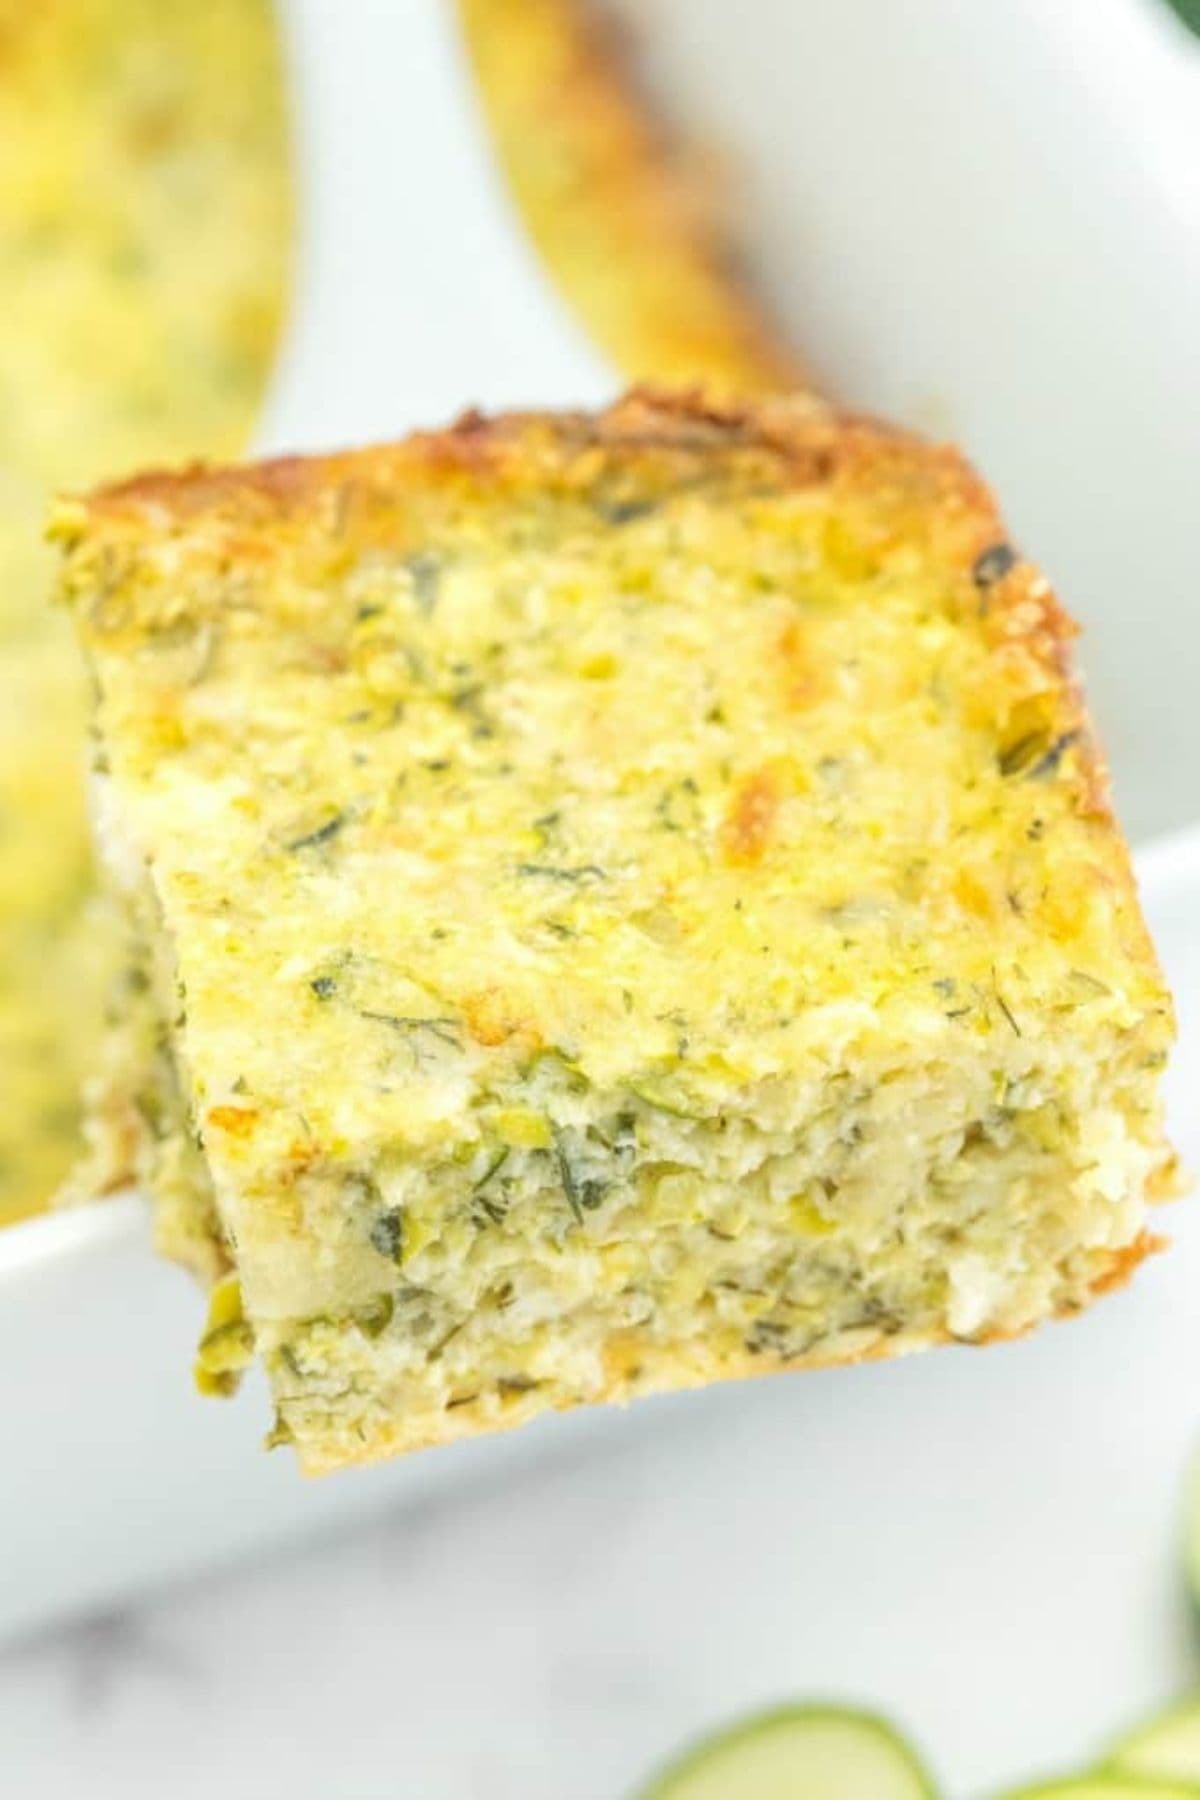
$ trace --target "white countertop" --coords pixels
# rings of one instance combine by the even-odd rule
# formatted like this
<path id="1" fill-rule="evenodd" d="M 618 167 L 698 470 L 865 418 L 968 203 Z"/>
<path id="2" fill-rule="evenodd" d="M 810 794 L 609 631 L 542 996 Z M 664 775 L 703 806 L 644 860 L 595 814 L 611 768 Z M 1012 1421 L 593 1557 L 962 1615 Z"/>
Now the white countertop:
<path id="1" fill-rule="evenodd" d="M 1163 1214 L 1173 1248 L 1083 1317 L 1003 1348 L 944 1350 L 899 1363 L 787 1376 L 541 1422 L 518 1434 L 410 1459 L 409 1497 L 385 1486 L 374 1523 L 343 1521 L 340 1536 L 222 1571 L 0 1654 L 0 1795 L 47 1800 L 629 1800 L 654 1762 L 725 1717 L 787 1698 L 820 1697 L 881 1707 L 913 1733 L 952 1796 L 993 1795 L 1015 1781 L 1081 1764 L 1128 1724 L 1200 1678 L 1200 1640 L 1178 1566 L 1183 1472 L 1200 1442 L 1200 1207 L 1193 1200 Z M 1200 881 L 1200 833 L 1142 857 L 1143 892 L 1180 1008 L 1181 1040 L 1167 1083 L 1174 1133 L 1186 1165 L 1200 1170 L 1200 944 L 1194 925 Z M 190 1503 L 230 1511 L 254 1491 L 220 1464 L 221 1453 L 258 1465 L 252 1406 L 214 1414 L 207 1481 Z M 269 1464 L 294 1501 L 287 1522 L 353 1476 L 304 1485 L 281 1452 Z M 156 1495 L 132 1492 L 121 1509 L 153 1536 Z M 88 1545 L 89 1494 L 75 1475 L 81 1526 L 59 1556 Z M 170 1480 L 154 1491 L 170 1513 L 181 1501 Z"/>
<path id="2" fill-rule="evenodd" d="M 1004 1350 L 942 1353 L 901 1365 L 794 1377 L 641 1407 L 581 1454 L 567 1425 L 543 1463 L 496 1488 L 410 1508 L 339 1541 L 245 1566 L 0 1655 L 0 1786 L 25 1800 L 202 1800 L 288 1796 L 288 1800 L 623 1800 L 660 1756 L 725 1715 L 797 1694 L 881 1705 L 916 1735 L 954 1794 L 988 1794 L 1025 1775 L 1082 1760 L 1120 1727 L 1194 1678 L 1188 1628 L 1172 1558 L 1177 1479 L 1196 1421 L 1190 1399 L 1147 1405 L 1147 1372 L 1167 1369 L 1200 1255 L 1200 1232 L 1087 1319 Z"/>

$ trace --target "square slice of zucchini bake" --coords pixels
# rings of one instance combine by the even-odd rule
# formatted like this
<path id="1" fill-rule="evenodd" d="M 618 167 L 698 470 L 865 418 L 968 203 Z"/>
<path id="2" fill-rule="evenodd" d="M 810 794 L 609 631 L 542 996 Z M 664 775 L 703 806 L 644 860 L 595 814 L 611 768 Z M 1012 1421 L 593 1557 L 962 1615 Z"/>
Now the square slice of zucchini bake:
<path id="1" fill-rule="evenodd" d="M 219 1283 L 200 1368 L 219 1387 L 255 1347 L 267 1368 L 284 1437 L 316 1471 L 520 1422 L 544 1410 L 753 1373 L 1005 1337 L 1081 1306 L 1126 1274 L 1148 1248 L 1147 1205 L 1173 1186 L 1157 1091 L 1173 1023 L 1066 650 L 1070 627 L 1042 576 L 1010 548 L 988 493 L 955 453 L 794 400 L 735 409 L 640 391 L 600 415 L 466 417 L 451 429 L 361 453 L 139 480 L 60 507 L 66 587 L 97 683 L 95 820 L 109 882 L 129 915 L 130 960 L 107 1069 L 92 1098 L 96 1163 L 131 1166 L 160 1201 L 160 1239 Z"/>

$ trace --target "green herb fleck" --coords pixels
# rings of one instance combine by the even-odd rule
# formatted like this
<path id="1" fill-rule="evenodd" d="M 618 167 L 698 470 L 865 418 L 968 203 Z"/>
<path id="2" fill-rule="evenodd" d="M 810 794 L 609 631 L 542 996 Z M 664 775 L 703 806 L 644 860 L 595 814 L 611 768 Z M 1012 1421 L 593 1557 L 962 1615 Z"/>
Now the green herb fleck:
<path id="1" fill-rule="evenodd" d="M 1000 751 L 997 760 L 1000 773 L 1006 777 L 1027 773 L 1047 747 L 1047 738 L 1043 732 L 1035 731 L 1024 735 Z"/>
<path id="2" fill-rule="evenodd" d="M 623 1112 L 616 1118 L 616 1129 L 611 1147 L 618 1170 L 622 1175 L 627 1174 L 637 1161 L 637 1123 L 635 1115 L 630 1112 Z"/>
<path id="3" fill-rule="evenodd" d="M 584 885 L 594 882 L 601 882 L 607 879 L 606 872 L 598 865 L 590 864 L 573 867 L 564 867 L 528 862 L 517 864 L 517 875 L 526 878 L 541 878 L 567 884 Z"/>
<path id="4" fill-rule="evenodd" d="M 657 502 L 644 498 L 633 498 L 613 499 L 597 498 L 594 503 L 597 514 L 609 525 L 620 526 L 634 522 L 653 513 L 657 506 Z"/>
<path id="5" fill-rule="evenodd" d="M 1053 772 L 1058 766 L 1067 750 L 1078 740 L 1081 734 L 1078 728 L 1063 734 L 1052 743 L 1043 755 L 1028 772 L 1029 778 L 1036 779 Z"/>
<path id="6" fill-rule="evenodd" d="M 478 1194 L 486 1187 L 506 1163 L 510 1153 L 506 1146 L 497 1152 L 473 1187 L 473 1192 Z"/>
<path id="7" fill-rule="evenodd" d="M 1004 541 L 989 547 L 977 557 L 972 569 L 972 577 L 977 587 L 986 590 L 1004 578 L 1019 561 L 1019 556 L 1012 546 Z"/>
<path id="8" fill-rule="evenodd" d="M 584 1210 L 595 1210 L 601 1203 L 607 1190 L 608 1183 L 590 1178 L 581 1178 L 571 1161 L 564 1131 L 552 1123 L 551 1128 L 559 1177 L 565 1199 L 577 1223 L 582 1224 Z"/>
<path id="9" fill-rule="evenodd" d="M 696 1121 L 702 1118 L 702 1114 L 675 1099 L 664 1094 L 650 1084 L 636 1084 L 630 1083 L 630 1090 L 636 1098 L 649 1108 L 675 1118 Z"/>
<path id="10" fill-rule="evenodd" d="M 779 1320 L 761 1319 L 754 1324 L 745 1340 L 746 1349 L 750 1355 L 769 1353 L 783 1356 L 787 1353 L 790 1335 L 787 1325 Z"/>
<path id="11" fill-rule="evenodd" d="M 394 1300 L 390 1294 L 385 1293 L 377 1296 L 366 1306 L 358 1310 L 354 1316 L 355 1322 L 366 1337 L 372 1340 L 377 1339 L 390 1324 L 394 1311 Z"/>
<path id="12" fill-rule="evenodd" d="M 994 997 L 1001 1012 L 1014 1033 L 1019 1037 L 1023 1035 L 1019 1025 L 1011 1009 L 998 988 L 994 988 Z"/>
<path id="13" fill-rule="evenodd" d="M 289 852 L 297 852 L 301 850 L 318 847 L 332 840 L 348 824 L 348 815 L 343 812 L 338 812 L 318 828 L 288 843 L 286 847 Z"/>
<path id="14" fill-rule="evenodd" d="M 701 823 L 698 783 L 690 776 L 665 789 L 658 799 L 655 810 L 657 818 L 664 828 L 673 832 L 684 832 L 696 829 Z"/>
<path id="15" fill-rule="evenodd" d="M 456 1051 L 461 1049 L 457 1020 L 449 1017 L 426 1017 L 397 1015 L 369 1009 L 360 1009 L 360 1016 L 366 1020 L 385 1025 L 400 1032 L 409 1033 L 425 1032 Z"/>
<path id="16" fill-rule="evenodd" d="M 467 682 L 452 690 L 446 698 L 451 707 L 472 721 L 472 736 L 477 739 L 486 739 L 495 736 L 494 722 L 487 709 L 485 698 L 486 690 L 483 684 L 478 682 Z"/>
<path id="17" fill-rule="evenodd" d="M 1085 999 L 1105 998 L 1109 996 L 1112 990 L 1102 981 L 1082 970 L 1072 968 L 1069 972 L 1070 982 L 1077 995 Z"/>
<path id="18" fill-rule="evenodd" d="M 578 1182 L 567 1152 L 562 1134 L 557 1126 L 552 1126 L 556 1160 L 561 1184 L 568 1205 L 578 1224 L 582 1224 L 583 1213 Z"/>
<path id="19" fill-rule="evenodd" d="M 493 1179 L 508 1161 L 510 1152 L 506 1147 L 496 1153 L 472 1188 L 473 1202 L 478 1212 L 482 1213 L 488 1222 L 494 1225 L 502 1223 L 507 1213 L 507 1205 L 485 1191 Z"/>
<path id="20" fill-rule="evenodd" d="M 414 597 L 419 612 L 428 619 L 435 611 L 440 591 L 442 570 L 439 558 L 428 552 L 416 552 L 405 559 L 405 565 L 412 579 Z"/>
<path id="21" fill-rule="evenodd" d="M 382 1256 L 399 1266 L 403 1261 L 404 1249 L 404 1229 L 403 1212 L 400 1207 L 392 1207 L 380 1214 L 372 1224 L 369 1235 L 371 1246 Z"/>
<path id="22" fill-rule="evenodd" d="M 1073 729 L 1052 740 L 1042 731 L 1028 733 L 1000 752 L 997 762 L 1001 773 L 1006 777 L 1019 776 L 1026 779 L 1039 779 L 1055 771 L 1069 748 L 1079 739 L 1079 729 Z"/>

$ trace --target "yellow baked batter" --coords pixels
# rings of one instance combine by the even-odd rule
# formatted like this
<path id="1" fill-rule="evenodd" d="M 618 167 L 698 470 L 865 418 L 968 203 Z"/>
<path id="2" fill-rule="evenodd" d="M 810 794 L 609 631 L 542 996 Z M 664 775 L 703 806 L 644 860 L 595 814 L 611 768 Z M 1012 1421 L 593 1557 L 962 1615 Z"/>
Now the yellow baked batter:
<path id="1" fill-rule="evenodd" d="M 519 1422 L 545 1410 L 745 1374 L 1008 1336 L 1090 1302 L 1150 1249 L 1149 1206 L 1172 1182 L 1158 1087 L 1172 1022 L 1069 658 L 1070 627 L 1043 576 L 1012 549 L 988 493 L 955 453 L 791 399 L 738 407 L 641 392 L 601 414 L 480 418 L 376 450 L 133 482 L 59 509 L 68 591 L 97 684 L 95 811 L 106 876 L 128 914 L 136 958 L 94 1103 L 96 1131 L 136 1139 L 140 1183 L 157 1198 L 160 1243 L 210 1275 L 228 1266 L 200 1353 L 202 1386 L 225 1388 L 256 1347 L 305 1468 L 324 1470 Z"/>
<path id="2" fill-rule="evenodd" d="M 83 681 L 64 623 L 47 606 L 47 556 L 39 538 L 50 492 L 143 464 L 233 453 L 244 443 L 257 411 L 280 330 L 291 238 L 291 204 L 283 85 L 276 26 L 269 0 L 155 0 L 0 0 L 0 710 L 0 1053 L 5 1103 L 0 1112 L 0 1224 L 44 1206 L 76 1154 L 79 1080 L 93 1063 L 111 960 L 102 920 L 91 912 L 88 836 L 81 796 Z"/>

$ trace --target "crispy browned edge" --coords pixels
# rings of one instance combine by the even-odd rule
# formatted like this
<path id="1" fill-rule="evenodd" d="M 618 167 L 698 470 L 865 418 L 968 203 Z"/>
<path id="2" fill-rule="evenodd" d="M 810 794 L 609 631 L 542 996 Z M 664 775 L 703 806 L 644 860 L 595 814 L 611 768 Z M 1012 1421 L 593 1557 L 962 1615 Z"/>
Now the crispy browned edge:
<path id="1" fill-rule="evenodd" d="M 815 387 L 814 377 L 759 294 L 737 247 L 731 212 L 719 183 L 655 105 L 640 75 L 635 43 L 626 24 L 591 0 L 457 0 L 460 23 L 494 149 L 527 229 L 546 267 L 582 321 L 626 375 L 636 379 L 696 381 L 743 393 Z M 623 278 L 619 289 L 596 294 L 571 252 L 581 230 Z M 565 167 L 573 179 L 568 200 L 558 185 Z"/>
<path id="2" fill-rule="evenodd" d="M 87 520 L 101 532 L 130 533 L 205 520 L 233 537 L 233 548 L 259 556 L 275 527 L 304 528 L 307 513 L 324 506 L 317 530 L 355 500 L 386 520 L 389 501 L 409 482 L 482 484 L 515 492 L 540 486 L 565 491 L 590 486 L 605 469 L 627 467 L 634 456 L 645 485 L 669 481 L 675 459 L 725 453 L 762 454 L 765 476 L 790 485 L 825 488 L 849 502 L 865 490 L 888 501 L 908 537 L 923 537 L 962 585 L 964 601 L 993 651 L 1022 649 L 1044 668 L 1059 696 L 1058 730 L 1078 733 L 1072 797 L 1078 812 L 1107 826 L 1119 851 L 1119 883 L 1132 898 L 1137 890 L 1128 849 L 1112 814 L 1107 766 L 1088 717 L 1069 647 L 1078 630 L 1040 569 L 1021 558 L 981 597 L 971 575 L 982 552 L 1008 539 L 992 492 L 958 450 L 864 415 L 840 412 L 802 394 L 725 401 L 700 388 L 682 390 L 640 385 L 599 411 L 464 413 L 445 429 L 419 432 L 390 444 L 317 456 L 289 456 L 252 463 L 151 472 L 99 488 L 81 502 L 62 501 L 51 531 L 68 546 Z M 1131 951 L 1157 970 L 1156 955 L 1143 921 Z"/>
<path id="3" fill-rule="evenodd" d="M 668 475 L 672 456 L 759 451 L 773 459 L 775 478 L 799 485 L 839 487 L 849 494 L 873 481 L 923 511 L 929 537 L 949 526 L 958 534 L 954 550 L 965 574 L 980 552 L 1006 539 L 991 492 L 958 450 L 869 415 L 836 409 L 802 393 L 738 399 L 713 396 L 703 387 L 640 383 L 599 410 L 514 410 L 490 415 L 469 407 L 449 425 L 370 447 L 218 465 L 198 462 L 181 469 L 153 469 L 100 486 L 64 506 L 102 523 L 144 526 L 192 519 L 203 513 L 249 525 L 295 517 L 324 495 L 348 486 L 382 493 L 400 481 L 475 478 L 514 485 L 569 484 L 576 473 L 587 480 L 628 453 L 661 453 Z M 1033 600 L 1041 624 L 1064 646 L 1077 632 L 1038 571 L 1020 560 L 994 589 L 993 611 Z"/>
<path id="4" fill-rule="evenodd" d="M 383 502 L 407 481 L 479 480 L 510 488 L 583 486 L 630 455 L 641 455 L 639 472 L 648 485 L 668 477 L 674 457 L 737 452 L 762 453 L 774 479 L 852 496 L 868 487 L 888 498 L 908 533 L 926 538 L 977 601 L 970 570 L 984 550 L 1006 541 L 1005 527 L 989 489 L 958 450 L 868 416 L 838 411 L 803 393 L 734 400 L 716 397 L 703 388 L 678 389 L 643 384 L 595 413 L 520 411 L 488 415 L 472 408 L 445 429 L 419 432 L 391 444 L 315 456 L 292 456 L 220 467 L 197 464 L 181 471 L 151 471 L 97 489 L 81 503 L 93 523 L 133 528 L 212 515 L 213 522 L 251 531 L 301 519 L 314 503 L 333 494 L 374 496 Z M 1069 723 L 1085 733 L 1076 801 L 1089 814 L 1111 819 L 1107 770 L 1087 720 L 1069 649 L 1078 629 L 1037 567 L 1022 559 L 989 588 L 979 625 L 993 646 L 1024 644 L 1061 687 Z M 70 540 L 78 526 L 78 507 L 67 501 L 60 509 L 55 535 Z"/>
<path id="5" fill-rule="evenodd" d="M 420 433 L 392 445 L 319 457 L 287 457 L 248 465 L 145 474 L 98 490 L 81 504 L 98 531 L 138 537 L 144 530 L 210 522 L 237 537 L 303 522 L 316 503 L 335 503 L 351 491 L 384 495 L 406 479 L 510 486 L 586 482 L 631 453 L 662 459 L 665 472 L 675 455 L 727 451 L 763 452 L 777 478 L 851 495 L 866 485 L 891 494 L 909 527 L 918 522 L 972 595 L 971 568 L 981 553 L 1006 538 L 992 494 L 958 451 L 870 419 L 816 407 L 802 396 L 725 404 L 705 394 L 641 387 L 601 412 L 465 414 L 446 430 Z M 1020 644 L 1052 674 L 1061 694 L 1064 723 L 1083 732 L 1072 797 L 1079 811 L 1109 829 L 1117 850 L 1117 876 L 1131 897 L 1136 892 L 1131 862 L 1109 807 L 1107 771 L 1087 721 L 1071 666 L 1070 643 L 1077 629 L 1036 567 L 1019 560 L 989 591 L 979 625 L 996 648 Z M 637 1394 L 773 1372 L 782 1365 L 746 1355 L 718 1365 L 630 1339 L 612 1347 L 609 1380 L 597 1403 L 618 1403 Z M 500 1422 L 466 1402 L 445 1415 L 446 1429 L 414 1443 L 400 1431 L 321 1450 L 297 1446 L 305 1473 L 315 1474 L 522 1423 L 532 1414 L 518 1407 Z M 1134 1244 L 1114 1253 L 1091 1286 L 1095 1296 L 1121 1285 L 1162 1240 L 1144 1232 Z M 1153 1186 L 1151 1199 L 1165 1199 L 1180 1190 L 1174 1164 L 1165 1164 Z M 66 502 L 57 533 L 69 541 L 81 531 L 80 503 Z M 1156 969 L 1154 949 L 1143 923 L 1130 950 Z M 887 1343 L 838 1362 L 876 1360 L 897 1352 Z M 807 1358 L 782 1367 L 827 1367 L 830 1359 Z M 975 1342 L 999 1342 L 1012 1333 L 996 1332 Z"/>

